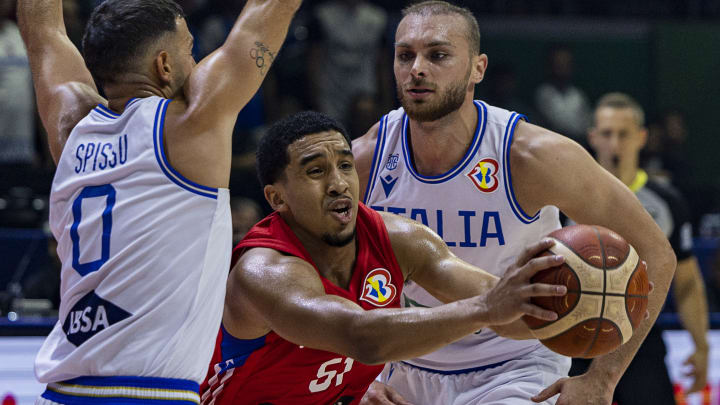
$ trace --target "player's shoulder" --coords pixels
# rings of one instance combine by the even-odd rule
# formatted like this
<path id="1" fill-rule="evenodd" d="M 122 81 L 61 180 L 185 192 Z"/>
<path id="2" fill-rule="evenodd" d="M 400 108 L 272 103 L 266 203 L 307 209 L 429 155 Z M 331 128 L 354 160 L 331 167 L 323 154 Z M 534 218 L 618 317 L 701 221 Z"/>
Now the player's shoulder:
<path id="1" fill-rule="evenodd" d="M 393 248 L 396 248 L 401 245 L 425 244 L 444 243 L 431 229 L 419 222 L 392 213 L 384 212 L 378 212 L 383 221 Z"/>
<path id="2" fill-rule="evenodd" d="M 308 267 L 312 268 L 311 264 L 301 258 L 280 251 L 272 248 L 264 247 L 251 247 L 242 253 L 233 267 L 233 271 L 239 271 L 249 275 L 256 274 L 260 276 L 274 273 L 279 274 L 291 272 L 295 269 L 303 269 Z"/>
<path id="3" fill-rule="evenodd" d="M 536 158 L 544 159 L 561 157 L 562 155 L 578 153 L 585 153 L 584 149 L 577 143 L 566 137 L 542 127 L 541 127 L 522 120 L 517 123 L 510 148 L 511 156 L 529 159 Z"/>
<path id="4" fill-rule="evenodd" d="M 504 108 L 492 105 L 482 100 L 477 99 L 473 101 L 479 107 L 480 111 L 486 118 L 487 124 L 493 126 L 506 127 L 509 123 L 510 119 L 516 116 L 523 116 L 523 115 L 510 110 L 504 109 Z"/>

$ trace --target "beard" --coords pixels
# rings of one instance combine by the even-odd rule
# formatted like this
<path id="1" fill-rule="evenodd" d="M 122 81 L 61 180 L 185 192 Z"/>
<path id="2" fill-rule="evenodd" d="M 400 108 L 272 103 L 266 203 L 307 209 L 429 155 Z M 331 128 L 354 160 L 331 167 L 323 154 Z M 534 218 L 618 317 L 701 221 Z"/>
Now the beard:
<path id="1" fill-rule="evenodd" d="M 440 94 L 440 99 L 434 102 L 430 102 L 423 100 L 414 100 L 407 97 L 401 85 L 397 84 L 397 91 L 399 100 L 407 115 L 412 119 L 419 122 L 430 122 L 438 120 L 459 109 L 464 102 L 469 83 L 470 69 L 466 77 L 449 84 L 448 88 Z M 421 86 L 426 85 L 422 79 L 412 81 L 412 86 Z"/>
<path id="2" fill-rule="evenodd" d="M 335 247 L 343 247 L 355 240 L 356 232 L 356 228 L 354 227 L 351 233 L 344 237 L 339 234 L 332 235 L 328 233 L 322 234 L 321 238 L 324 242 L 330 246 Z"/>

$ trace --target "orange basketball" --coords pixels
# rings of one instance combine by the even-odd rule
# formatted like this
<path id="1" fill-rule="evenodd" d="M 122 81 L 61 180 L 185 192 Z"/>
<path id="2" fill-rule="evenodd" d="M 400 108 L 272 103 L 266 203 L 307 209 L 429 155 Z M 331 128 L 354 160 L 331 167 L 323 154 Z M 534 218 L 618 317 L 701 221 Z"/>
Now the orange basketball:
<path id="1" fill-rule="evenodd" d="M 649 287 L 646 265 L 639 257 L 635 249 L 616 233 L 600 226 L 574 225 L 556 230 L 548 235 L 556 241 L 556 245 L 542 255 L 558 254 L 566 257 L 563 265 L 538 272 L 530 281 L 534 282 L 567 285 L 568 293 L 561 297 L 536 297 L 531 300 L 534 304 L 558 313 L 558 320 L 546 321 L 529 316 L 523 318 L 533 333 L 545 346 L 558 353 L 572 357 L 590 358 L 611 352 L 630 339 L 634 330 L 645 316 L 647 306 Z"/>

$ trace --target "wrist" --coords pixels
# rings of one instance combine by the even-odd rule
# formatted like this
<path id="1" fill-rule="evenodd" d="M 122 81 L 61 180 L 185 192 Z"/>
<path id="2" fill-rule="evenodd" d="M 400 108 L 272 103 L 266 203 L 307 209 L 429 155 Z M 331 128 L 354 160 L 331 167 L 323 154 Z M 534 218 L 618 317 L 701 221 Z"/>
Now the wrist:
<path id="1" fill-rule="evenodd" d="M 478 329 L 484 328 L 491 324 L 490 319 L 490 315 L 487 304 L 485 295 L 482 295 L 471 298 L 471 304 L 472 318 Z"/>

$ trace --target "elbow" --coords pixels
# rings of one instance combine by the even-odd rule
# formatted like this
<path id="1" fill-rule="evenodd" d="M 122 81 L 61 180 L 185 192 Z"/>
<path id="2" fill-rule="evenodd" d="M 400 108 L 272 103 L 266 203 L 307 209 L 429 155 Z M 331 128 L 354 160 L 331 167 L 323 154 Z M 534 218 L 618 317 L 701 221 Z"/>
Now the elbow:
<path id="1" fill-rule="evenodd" d="M 655 288 L 659 291 L 668 291 L 676 270 L 677 264 L 677 258 L 670 244 L 667 239 L 663 239 L 660 245 L 662 248 L 657 256 L 657 261 L 656 262 L 657 269 L 649 269 L 653 274 L 650 279 L 655 284 Z"/>
<path id="2" fill-rule="evenodd" d="M 359 333 L 349 340 L 350 344 L 348 356 L 366 365 L 379 365 L 390 361 L 384 344 L 378 339 L 363 333 Z"/>
<path id="3" fill-rule="evenodd" d="M 371 327 L 364 319 L 359 319 L 347 328 L 347 335 L 345 340 L 347 343 L 347 349 L 345 354 L 355 360 L 367 365 L 378 365 L 383 364 L 391 360 L 390 356 L 391 352 L 389 339 L 383 334 L 377 332 L 378 328 Z M 376 311 L 367 311 L 371 313 Z"/>

